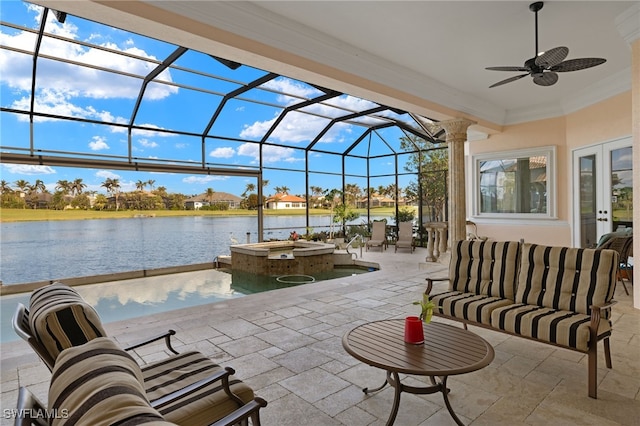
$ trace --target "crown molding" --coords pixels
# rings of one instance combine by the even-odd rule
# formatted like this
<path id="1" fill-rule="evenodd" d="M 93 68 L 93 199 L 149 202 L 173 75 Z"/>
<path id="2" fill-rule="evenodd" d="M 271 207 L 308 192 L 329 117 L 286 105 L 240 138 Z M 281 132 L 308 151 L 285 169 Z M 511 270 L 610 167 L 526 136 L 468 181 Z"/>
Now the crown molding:
<path id="1" fill-rule="evenodd" d="M 640 3 L 636 3 L 631 7 L 616 18 L 615 23 L 620 34 L 630 46 L 636 40 L 640 39 Z"/>
<path id="2" fill-rule="evenodd" d="M 571 113 L 604 100 L 621 93 L 631 90 L 632 78 L 630 67 L 609 76 L 575 94 L 570 98 L 563 102 L 563 109 L 565 114 Z"/>

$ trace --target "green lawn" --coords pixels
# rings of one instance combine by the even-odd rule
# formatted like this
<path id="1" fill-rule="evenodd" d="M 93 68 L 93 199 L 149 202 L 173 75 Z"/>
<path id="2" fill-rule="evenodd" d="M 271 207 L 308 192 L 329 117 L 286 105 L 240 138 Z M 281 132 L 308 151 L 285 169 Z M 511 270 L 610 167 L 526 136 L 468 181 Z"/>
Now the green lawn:
<path id="1" fill-rule="evenodd" d="M 119 211 L 68 210 L 26 209 L 0 209 L 0 222 L 33 221 L 76 220 L 115 218 L 131 218 L 136 216 L 145 215 L 159 217 L 200 216 L 250 216 L 257 215 L 257 211 L 234 209 L 225 211 L 161 210 L 149 210 L 135 211 L 131 210 Z M 264 209 L 264 215 L 306 215 L 305 209 L 285 210 L 268 210 Z M 392 217 L 395 213 L 395 208 L 378 208 L 371 210 L 371 214 L 378 216 L 380 215 Z M 324 209 L 310 209 L 310 215 L 328 215 L 331 211 Z M 357 212 L 366 217 L 366 209 L 356 209 Z"/>

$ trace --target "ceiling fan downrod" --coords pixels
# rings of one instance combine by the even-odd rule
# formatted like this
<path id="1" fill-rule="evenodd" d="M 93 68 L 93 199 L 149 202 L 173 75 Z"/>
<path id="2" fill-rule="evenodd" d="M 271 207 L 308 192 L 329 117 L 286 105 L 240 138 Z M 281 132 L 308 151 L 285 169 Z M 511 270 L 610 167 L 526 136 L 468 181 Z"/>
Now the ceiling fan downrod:
<path id="1" fill-rule="evenodd" d="M 535 51 L 534 58 L 538 56 L 540 52 L 539 50 L 538 39 L 538 11 L 542 9 L 544 5 L 544 2 L 540 1 L 541 2 L 535 2 L 529 5 L 529 9 L 535 13 Z"/>

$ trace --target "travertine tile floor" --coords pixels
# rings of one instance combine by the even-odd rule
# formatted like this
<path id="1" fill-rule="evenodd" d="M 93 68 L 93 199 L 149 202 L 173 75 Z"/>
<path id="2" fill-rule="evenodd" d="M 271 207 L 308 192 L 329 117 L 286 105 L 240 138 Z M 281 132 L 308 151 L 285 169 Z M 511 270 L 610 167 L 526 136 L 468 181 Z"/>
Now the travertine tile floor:
<path id="1" fill-rule="evenodd" d="M 124 344 L 169 328 L 177 329 L 177 346 L 199 350 L 226 366 L 235 367 L 238 376 L 251 385 L 269 404 L 262 412 L 263 424 L 269 426 L 384 425 L 392 405 L 393 393 L 390 388 L 366 397 L 360 388 L 382 384 L 384 372 L 365 365 L 349 356 L 342 347 L 341 338 L 346 331 L 364 322 L 418 314 L 412 302 L 421 298 L 426 274 L 441 276 L 446 274 L 446 256 L 438 263 L 424 263 L 425 251 L 418 248 L 414 254 L 370 251 L 363 254 L 363 259 L 381 263 L 381 270 L 373 273 L 258 294 L 213 304 L 108 324 L 108 332 Z M 587 425 L 640 425 L 640 311 L 632 308 L 632 299 L 619 287 L 615 295 L 618 303 L 614 308 L 614 331 L 611 344 L 614 368 L 607 370 L 600 346 L 598 400 L 588 398 L 586 386 L 587 372 L 586 357 L 577 353 L 478 328 L 469 328 L 494 345 L 496 358 L 488 367 L 471 374 L 449 377 L 453 409 L 467 425 Z M 12 424 L 4 410 L 15 407 L 18 386 L 26 386 L 46 402 L 49 372 L 24 342 L 12 342 L 0 346 L 2 374 L 0 407 L 3 411 L 1 426 Z M 440 394 L 419 396 L 403 394 L 396 426 L 454 425 Z M 164 357 L 163 347 L 158 345 L 137 351 L 142 360 L 149 361 Z M 181 274 L 145 279 L 152 280 L 181 279 Z M 406 383 L 416 382 L 417 378 L 406 377 Z M 206 275 L 210 270 L 190 273 Z"/>

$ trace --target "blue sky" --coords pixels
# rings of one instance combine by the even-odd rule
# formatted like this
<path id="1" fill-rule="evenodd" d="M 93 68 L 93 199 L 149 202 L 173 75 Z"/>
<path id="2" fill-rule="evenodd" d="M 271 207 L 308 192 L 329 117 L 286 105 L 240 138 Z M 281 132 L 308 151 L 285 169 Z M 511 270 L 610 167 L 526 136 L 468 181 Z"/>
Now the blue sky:
<path id="1" fill-rule="evenodd" d="M 105 125 L 38 117 L 34 121 L 34 145 L 36 149 L 122 159 L 128 156 L 128 136 L 126 127 L 118 126 L 129 123 L 143 82 L 135 76 L 145 76 L 178 47 L 173 45 L 70 16 L 62 25 L 49 13 L 45 32 L 79 42 L 74 44 L 51 37 L 43 38 L 37 65 L 34 111 L 109 123 Z M 208 55 L 188 50 L 167 70 L 147 86 L 132 124 L 145 129 L 133 130 L 131 137 L 132 156 L 156 162 L 200 162 L 202 157 L 201 133 L 205 130 L 224 94 L 268 73 L 246 66 L 231 70 Z M 322 94 L 316 87 L 289 78 L 278 77 L 229 101 L 210 130 L 204 148 L 206 161 L 210 167 L 243 167 L 255 169 L 259 164 L 258 144 L 249 141 L 260 141 L 285 107 Z M 270 180 L 264 194 L 273 193 L 276 186 L 288 186 L 290 193 L 305 194 L 305 154 L 304 149 L 332 118 L 373 107 L 374 103 L 348 95 L 343 95 L 289 114 L 269 137 L 263 151 L 264 179 Z M 163 186 L 170 192 L 197 194 L 211 188 L 240 195 L 254 178 L 142 172 L 1 164 L 0 178 L 10 183 L 23 179 L 32 183 L 39 179 L 53 192 L 58 181 L 82 178 L 88 189 L 106 193 L 101 184 L 108 178 L 119 179 L 123 191 L 133 190 L 137 181 L 155 180 L 154 187 Z M 0 26 L 0 68 L 0 102 L 2 107 L 22 111 L 30 111 L 33 53 L 37 34 L 8 26 Z M 314 146 L 327 153 L 313 152 L 309 154 L 310 185 L 328 189 L 341 187 L 341 153 L 363 134 L 365 126 L 343 123 L 331 128 Z M 29 148 L 29 116 L 2 112 L 0 131 L 1 145 L 15 152 Z M 0 12 L 3 21 L 38 30 L 43 8 L 17 1 L 1 1 Z M 353 149 L 352 153 L 374 157 L 398 150 L 401 131 L 394 127 L 380 130 Z M 369 160 L 370 174 L 382 176 L 372 178 L 369 185 L 373 187 L 394 183 L 394 157 L 380 157 Z M 351 175 L 366 175 L 367 160 L 346 158 L 347 182 L 367 188 L 366 178 Z M 406 115 L 385 112 L 384 116 L 409 122 Z M 400 176 L 400 188 L 405 187 L 415 176 Z M 373 118 L 360 118 L 360 122 L 369 124 L 384 121 Z M 47 58 L 59 56 L 75 63 L 70 64 Z M 408 158 L 399 156 L 400 171 Z M 177 135 L 162 130 L 171 130 L 186 133 Z M 100 68 L 108 68 L 116 72 L 106 72 Z"/>

